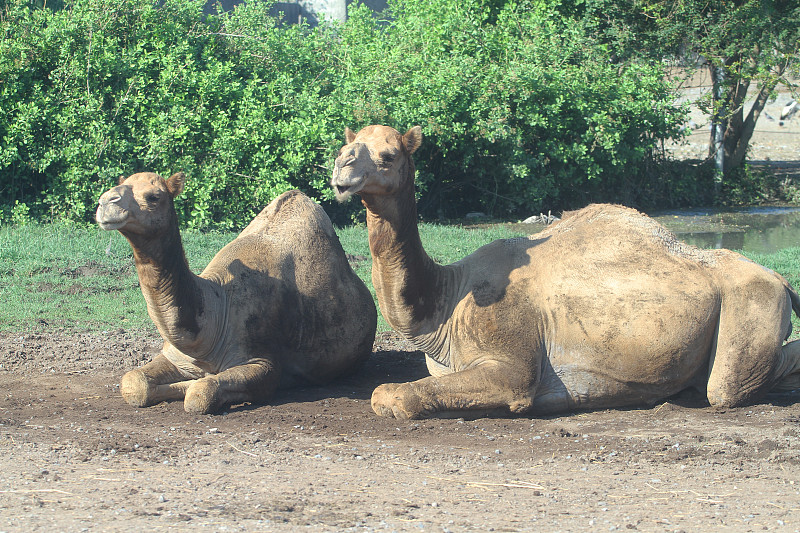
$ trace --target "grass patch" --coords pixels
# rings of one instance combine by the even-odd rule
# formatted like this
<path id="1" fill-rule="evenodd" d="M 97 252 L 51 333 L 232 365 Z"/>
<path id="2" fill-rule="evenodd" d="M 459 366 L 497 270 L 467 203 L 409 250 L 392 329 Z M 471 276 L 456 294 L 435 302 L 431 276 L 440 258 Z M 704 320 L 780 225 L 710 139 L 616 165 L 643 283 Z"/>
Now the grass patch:
<path id="1" fill-rule="evenodd" d="M 143 329 L 155 330 L 148 316 L 134 267 L 132 253 L 126 240 L 117 232 L 106 232 L 96 228 L 62 224 L 0 226 L 0 331 L 26 331 L 53 328 L 77 331 L 100 331 L 121 328 L 128 330 Z M 468 228 L 423 223 L 419 226 L 422 242 L 431 257 L 441 264 L 448 264 L 462 258 L 482 245 L 497 239 L 521 236 L 520 232 L 500 224 L 486 227 Z M 187 258 L 192 270 L 199 273 L 222 247 L 235 238 L 236 233 L 184 231 L 182 235 Z M 371 278 L 371 266 L 366 227 L 362 225 L 336 229 L 340 240 L 356 272 L 374 294 Z M 769 254 L 744 253 L 747 257 L 786 276 L 795 287 L 800 287 L 800 246 Z M 388 326 L 379 314 L 378 331 L 389 330 Z M 800 331 L 800 321 L 794 317 L 795 339 Z"/>
<path id="2" fill-rule="evenodd" d="M 99 330 L 115 327 L 133 328 L 152 327 L 145 309 L 133 264 L 132 254 L 126 241 L 118 234 L 109 234 L 95 229 L 69 225 L 30 225 L 0 228 L 0 329 L 20 331 L 50 327 L 78 330 Z"/>

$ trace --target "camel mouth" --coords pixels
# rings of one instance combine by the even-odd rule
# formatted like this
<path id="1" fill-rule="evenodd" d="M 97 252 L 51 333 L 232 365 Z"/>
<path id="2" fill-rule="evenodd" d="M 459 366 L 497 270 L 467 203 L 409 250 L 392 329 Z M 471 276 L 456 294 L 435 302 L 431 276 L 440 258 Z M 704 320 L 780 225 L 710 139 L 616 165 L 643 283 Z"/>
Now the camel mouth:
<path id="1" fill-rule="evenodd" d="M 353 186 L 334 184 L 334 190 L 337 201 L 342 203 L 348 200 L 352 195 Z"/>
<path id="2" fill-rule="evenodd" d="M 352 196 L 356 193 L 359 192 L 361 183 L 351 184 L 331 183 L 336 197 L 337 201 L 344 202 L 348 200 Z"/>
<path id="3" fill-rule="evenodd" d="M 125 225 L 127 221 L 127 216 L 125 220 L 115 221 L 99 221 L 98 219 L 98 224 L 102 230 L 117 230 L 121 228 Z"/>
<path id="4" fill-rule="evenodd" d="M 118 230 L 127 224 L 129 216 L 129 212 L 125 211 L 117 213 L 107 213 L 102 207 L 97 209 L 96 220 L 101 229 L 106 230 Z"/>
<path id="5" fill-rule="evenodd" d="M 331 177 L 330 184 L 334 191 L 337 201 L 342 202 L 346 201 L 354 194 L 360 192 L 364 185 L 364 177 L 354 173 L 349 168 L 343 172 L 343 167 L 337 164 L 334 169 L 333 177 Z"/>

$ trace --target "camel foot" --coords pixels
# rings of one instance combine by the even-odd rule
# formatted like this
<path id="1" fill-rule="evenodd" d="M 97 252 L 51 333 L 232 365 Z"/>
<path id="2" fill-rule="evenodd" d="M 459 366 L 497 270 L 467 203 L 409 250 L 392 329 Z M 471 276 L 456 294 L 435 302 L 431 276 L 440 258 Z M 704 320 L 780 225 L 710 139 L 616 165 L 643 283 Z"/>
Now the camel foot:
<path id="1" fill-rule="evenodd" d="M 374 412 L 380 416 L 387 417 L 393 417 L 399 419 L 417 419 L 423 417 L 424 411 L 422 404 L 421 399 L 410 384 L 406 383 L 400 384 L 381 384 L 373 391 L 371 403 Z"/>
<path id="2" fill-rule="evenodd" d="M 215 379 L 203 378 L 194 383 L 187 389 L 184 401 L 184 410 L 189 413 L 196 414 L 209 414 L 219 412 L 224 406 L 221 401 L 221 394 L 220 385 Z"/>
<path id="3" fill-rule="evenodd" d="M 770 392 L 784 393 L 794 391 L 800 389 L 800 372 L 798 372 L 787 376 L 777 383 Z"/>
<path id="4" fill-rule="evenodd" d="M 781 357 L 782 362 L 785 367 L 777 371 L 778 375 L 782 376 L 772 390 L 774 392 L 789 392 L 800 388 L 800 340 L 795 340 L 783 345 Z"/>
<path id="5" fill-rule="evenodd" d="M 120 382 L 120 391 L 123 398 L 129 405 L 136 407 L 146 407 L 152 404 L 149 397 L 150 385 L 145 374 L 141 370 L 137 369 L 128 372 L 124 374 Z"/>

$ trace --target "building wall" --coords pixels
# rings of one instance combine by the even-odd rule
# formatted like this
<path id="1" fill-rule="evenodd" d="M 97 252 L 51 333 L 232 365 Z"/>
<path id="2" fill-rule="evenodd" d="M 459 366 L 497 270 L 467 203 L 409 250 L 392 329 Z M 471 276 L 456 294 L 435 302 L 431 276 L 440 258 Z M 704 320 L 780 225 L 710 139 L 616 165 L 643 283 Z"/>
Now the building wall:
<path id="1" fill-rule="evenodd" d="M 283 21 L 290 23 L 296 23 L 306 19 L 311 25 L 316 25 L 319 21 L 319 15 L 324 14 L 325 18 L 342 21 L 346 20 L 347 5 L 351 4 L 353 0 L 290 0 L 276 3 L 272 10 L 274 14 L 283 13 Z M 205 7 L 205 12 L 210 13 L 214 11 L 217 3 L 221 3 L 224 12 L 247 0 L 210 0 Z M 387 0 L 362 0 L 363 3 L 375 11 L 381 11 L 387 7 Z"/>

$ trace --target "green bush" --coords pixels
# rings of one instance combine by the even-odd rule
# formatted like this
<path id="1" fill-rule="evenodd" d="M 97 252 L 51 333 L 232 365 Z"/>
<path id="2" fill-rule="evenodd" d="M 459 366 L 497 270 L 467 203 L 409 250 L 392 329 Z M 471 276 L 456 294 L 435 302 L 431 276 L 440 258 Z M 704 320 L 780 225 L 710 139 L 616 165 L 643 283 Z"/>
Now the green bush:
<path id="1" fill-rule="evenodd" d="M 3 37 L 0 47 L 0 137 L 0 183 L 11 201 L 25 201 L 38 215 L 90 221 L 98 195 L 120 176 L 147 169 L 167 175 L 183 169 L 192 179 L 177 207 L 189 227 L 235 227 L 244 225 L 264 205 L 280 193 L 293 187 L 307 188 L 328 154 L 319 150 L 319 130 L 309 106 L 314 75 L 319 66 L 304 35 L 314 33 L 303 27 L 280 28 L 267 14 L 269 3 L 244 6 L 231 16 L 203 18 L 201 0 L 168 0 L 159 8 L 156 3 L 137 0 L 85 0 L 69 3 L 60 11 L 29 9 L 23 1 L 8 4 L 0 20 Z M 300 110 L 294 106 L 299 94 L 305 97 Z"/>
<path id="2" fill-rule="evenodd" d="M 624 193 L 632 204 L 639 200 L 631 185 L 649 161 L 661 140 L 677 135 L 682 113 L 671 105 L 673 94 L 664 79 L 661 64 L 612 64 L 607 47 L 596 42 L 575 21 L 558 17 L 547 2 L 456 2 L 452 0 L 409 0 L 391 2 L 393 21 L 376 20 L 365 8 L 353 9 L 342 39 L 344 63 L 337 89 L 341 106 L 351 105 L 356 127 L 379 121 L 401 129 L 420 123 L 427 138 L 416 158 L 422 213 L 451 215 L 472 208 L 497 213 L 528 213 L 545 207 L 562 208 L 578 206 L 593 200 L 617 200 Z"/>
<path id="3" fill-rule="evenodd" d="M 14 206 L 26 205 L 26 216 L 91 221 L 98 196 L 121 176 L 147 169 L 166 175 L 183 169 L 191 178 L 177 206 L 183 223 L 192 228 L 240 228 L 278 193 L 296 187 L 324 202 L 335 220 L 346 221 L 360 209 L 357 203 L 335 206 L 327 184 L 334 153 L 341 146 L 344 128 L 383 122 L 402 130 L 419 123 L 427 139 L 417 156 L 420 210 L 427 217 L 459 215 L 477 209 L 504 216 L 578 206 L 592 200 L 613 200 L 642 205 L 647 184 L 641 180 L 659 142 L 676 134 L 681 114 L 670 105 L 672 95 L 658 64 L 613 63 L 606 45 L 595 41 L 581 24 L 561 18 L 547 0 L 525 1 L 391 0 L 389 17 L 377 17 L 363 6 L 353 5 L 346 25 L 280 25 L 269 13 L 271 2 L 249 2 L 226 14 L 203 17 L 203 0 L 71 0 L 58 10 L 34 8 L 22 0 L 0 3 L 0 222 L 10 220 Z"/>

